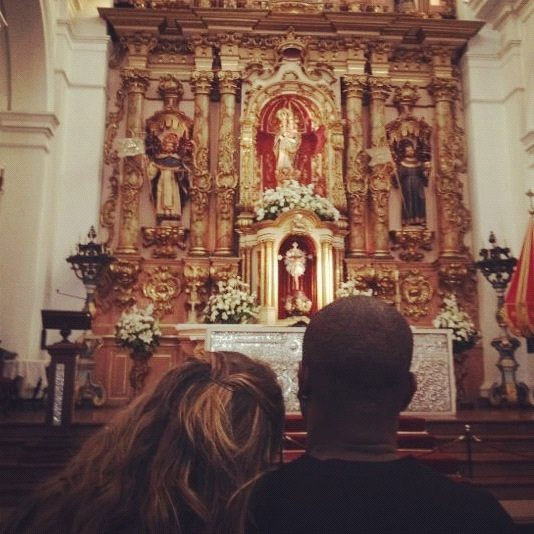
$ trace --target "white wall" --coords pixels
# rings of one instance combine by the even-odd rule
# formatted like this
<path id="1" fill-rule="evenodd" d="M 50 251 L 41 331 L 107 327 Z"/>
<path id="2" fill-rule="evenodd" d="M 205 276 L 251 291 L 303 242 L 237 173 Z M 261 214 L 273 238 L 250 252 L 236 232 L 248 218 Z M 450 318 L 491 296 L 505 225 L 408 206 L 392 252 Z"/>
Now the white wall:
<path id="1" fill-rule="evenodd" d="M 534 95 L 534 3 L 527 0 L 472 0 L 458 3 L 460 17 L 469 19 L 478 18 L 489 22 L 470 42 L 462 64 L 465 91 L 466 131 L 468 144 L 469 172 L 473 221 L 473 251 L 476 258 L 479 249 L 488 245 L 487 240 L 490 231 L 494 231 L 501 246 L 508 245 L 517 258 L 520 253 L 528 220 L 528 200 L 524 193 L 530 188 L 534 188 L 534 123 L 531 119 Z M 501 377 L 495 365 L 498 358 L 497 352 L 490 346 L 491 339 L 499 333 L 494 316 L 496 298 L 490 285 L 479 275 L 481 326 L 483 335 L 485 380 L 482 389 L 482 394 Z M 523 345 L 516 354 L 520 366 L 518 378 L 534 389 L 534 356 L 527 355 Z"/>
<path id="2" fill-rule="evenodd" d="M 4 0 L 4 11 L 9 25 L 6 31 L 7 59 L 9 78 L 0 88 L 0 164 L 5 170 L 5 191 L 0 197 L 0 248 L 2 255 L 0 266 L 0 338 L 4 347 L 17 351 L 22 358 L 39 358 L 40 309 L 48 307 L 79 310 L 84 302 L 57 295 L 56 289 L 83 296 L 84 288 L 67 266 L 65 258 L 91 225 L 97 226 L 100 200 L 100 173 L 105 120 L 107 57 L 109 40 L 104 22 L 98 17 L 95 6 L 98 2 L 74 0 Z M 100 4 L 111 5 L 109 0 Z"/>

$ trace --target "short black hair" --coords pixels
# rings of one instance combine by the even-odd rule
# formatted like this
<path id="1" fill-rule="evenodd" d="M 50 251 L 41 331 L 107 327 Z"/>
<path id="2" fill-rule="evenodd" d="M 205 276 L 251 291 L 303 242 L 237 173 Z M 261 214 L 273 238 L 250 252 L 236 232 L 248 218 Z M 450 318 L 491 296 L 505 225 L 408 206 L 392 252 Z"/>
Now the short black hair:
<path id="1" fill-rule="evenodd" d="M 407 322 L 401 314 L 392 306 L 375 297 L 357 296 L 339 299 L 323 308 L 313 316 L 305 332 L 303 343 L 303 365 L 307 370 L 309 385 L 317 392 L 318 387 L 326 395 L 332 392 L 346 391 L 353 398 L 368 398 L 397 397 L 396 391 L 402 391 L 408 380 L 413 351 L 413 335 Z"/>

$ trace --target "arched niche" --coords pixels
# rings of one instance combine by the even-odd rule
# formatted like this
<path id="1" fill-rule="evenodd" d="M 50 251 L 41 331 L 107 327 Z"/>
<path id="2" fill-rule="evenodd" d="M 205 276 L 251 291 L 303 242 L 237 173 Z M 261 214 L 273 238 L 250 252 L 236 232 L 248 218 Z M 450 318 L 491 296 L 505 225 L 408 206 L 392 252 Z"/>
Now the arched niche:
<path id="1" fill-rule="evenodd" d="M 278 318 L 283 319 L 291 315 L 286 306 L 287 299 L 293 297 L 297 291 L 301 292 L 305 297 L 311 301 L 310 315 L 317 311 L 317 253 L 316 246 L 313 239 L 309 236 L 304 234 L 290 234 L 281 243 L 278 252 Z M 294 281 L 288 272 L 285 263 L 286 254 L 295 246 L 305 254 L 305 269 L 303 274 L 299 279 L 299 286 L 295 287 Z"/>
<path id="2" fill-rule="evenodd" d="M 252 213 L 256 202 L 261 198 L 263 188 L 262 179 L 262 163 L 258 146 L 259 135 L 262 130 L 262 119 L 268 115 L 270 109 L 277 106 L 277 102 L 294 100 L 300 108 L 300 102 L 308 102 L 317 124 L 309 131 L 324 129 L 323 169 L 325 188 L 324 195 L 332 201 L 337 208 L 344 212 L 346 211 L 346 198 L 342 177 L 344 140 L 343 135 L 343 123 L 331 89 L 323 84 L 314 85 L 298 79 L 295 75 L 269 85 L 250 91 L 241 120 L 240 187 L 240 209 L 243 214 Z"/>
<path id="3" fill-rule="evenodd" d="M 8 62 L 7 107 L 9 111 L 36 112 L 42 113 L 51 111 L 53 106 L 52 97 L 51 59 L 53 34 L 51 12 L 55 9 L 44 0 L 18 0 L 4 3 L 4 12 L 8 25 L 6 31 Z M 31 44 L 28 40 L 31 35 Z"/>
<path id="4" fill-rule="evenodd" d="M 311 280 L 314 288 L 311 296 L 314 309 L 319 309 L 333 300 L 335 288 L 339 283 L 339 265 L 343 257 L 345 231 L 339 228 L 335 222 L 323 221 L 313 212 L 299 209 L 282 213 L 277 219 L 262 221 L 240 229 L 239 245 L 240 255 L 246 268 L 243 269 L 244 278 L 258 294 L 260 305 L 260 323 L 273 324 L 283 318 L 280 313 L 283 298 L 284 278 L 281 273 L 280 257 L 285 251 L 284 247 L 297 237 L 302 238 L 301 244 L 305 243 L 313 258 L 313 263 L 309 263 Z"/>

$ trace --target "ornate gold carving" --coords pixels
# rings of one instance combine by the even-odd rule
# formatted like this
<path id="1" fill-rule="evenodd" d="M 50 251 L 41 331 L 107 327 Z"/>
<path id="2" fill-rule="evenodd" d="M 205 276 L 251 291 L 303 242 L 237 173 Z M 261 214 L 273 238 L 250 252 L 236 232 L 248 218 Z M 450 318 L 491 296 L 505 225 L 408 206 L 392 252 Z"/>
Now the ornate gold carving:
<path id="1" fill-rule="evenodd" d="M 286 35 L 279 37 L 276 46 L 276 50 L 279 57 L 283 57 L 285 50 L 298 50 L 301 55 L 301 59 L 303 60 L 310 42 L 310 37 L 304 36 L 296 35 L 293 27 L 290 27 Z"/>
<path id="2" fill-rule="evenodd" d="M 133 351 L 130 355 L 133 363 L 129 375 L 129 381 L 133 391 L 133 396 L 135 397 L 140 394 L 144 387 L 145 381 L 150 371 L 150 368 L 148 362 L 152 356 L 152 352 L 139 352 Z"/>
<path id="3" fill-rule="evenodd" d="M 367 76 L 361 75 L 354 75 L 344 77 L 344 88 L 346 96 L 347 131 L 346 176 L 345 180 L 347 192 L 350 222 L 349 255 L 354 256 L 362 256 L 366 255 L 365 230 L 364 226 L 365 220 L 365 210 L 368 191 L 368 165 L 369 159 L 364 150 L 363 140 L 362 107 L 362 98 L 367 86 Z"/>
<path id="4" fill-rule="evenodd" d="M 429 87 L 429 91 L 436 101 L 437 157 L 436 185 L 438 204 L 438 213 L 440 225 L 440 248 L 442 257 L 457 257 L 466 255 L 466 248 L 463 242 L 464 236 L 470 225 L 470 215 L 463 203 L 463 187 L 458 174 L 465 171 L 465 166 L 463 144 L 463 130 L 456 124 L 453 101 L 459 95 L 455 80 L 435 78 Z"/>
<path id="5" fill-rule="evenodd" d="M 210 268 L 210 277 L 214 284 L 216 284 L 221 281 L 226 281 L 231 278 L 234 278 L 238 276 L 238 264 L 235 262 L 230 262 L 220 263 L 218 262 L 213 264 Z"/>
<path id="6" fill-rule="evenodd" d="M 164 258 L 175 259 L 177 254 L 177 248 L 185 249 L 186 245 L 186 232 L 182 226 L 161 225 L 156 227 L 142 227 L 143 245 L 146 247 L 155 246 L 153 253 L 153 258 Z"/>
<path id="7" fill-rule="evenodd" d="M 442 101 L 450 102 L 455 100 L 458 98 L 459 94 L 457 83 L 455 80 L 447 78 L 433 78 L 431 83 L 428 87 L 428 92 L 433 96 L 435 103 Z"/>
<path id="8" fill-rule="evenodd" d="M 430 67 L 432 60 L 432 51 L 428 48 L 407 48 L 402 45 L 398 45 L 394 50 L 390 62 L 391 70 L 396 71 L 422 72 L 426 75 L 430 71 Z"/>
<path id="9" fill-rule="evenodd" d="M 132 92 L 144 94 L 149 86 L 150 80 L 150 73 L 148 70 L 138 69 L 123 69 L 121 72 L 121 76 L 122 82 L 124 89 L 127 93 L 132 93 Z"/>
<path id="10" fill-rule="evenodd" d="M 119 243 L 117 253 L 136 253 L 138 249 L 137 244 L 139 225 L 139 194 L 143 184 L 144 176 L 144 165 L 143 156 L 124 157 L 123 177 L 121 187 L 121 222 L 119 232 Z"/>
<path id="11" fill-rule="evenodd" d="M 390 231 L 390 236 L 394 244 L 393 250 L 401 249 L 399 256 L 402 261 L 420 261 L 424 258 L 424 254 L 418 251 L 422 250 L 430 251 L 434 235 L 434 232 L 422 227 L 406 227 L 401 230 L 394 230 Z"/>
<path id="12" fill-rule="evenodd" d="M 237 92 L 240 76 L 238 72 L 228 71 L 222 71 L 218 73 L 219 87 L 221 94 L 227 93 L 234 94 Z"/>
<path id="13" fill-rule="evenodd" d="M 193 187 L 191 191 L 191 200 L 190 247 L 191 245 L 190 252 L 193 255 L 197 254 L 202 255 L 206 253 L 205 241 L 208 231 L 209 197 L 207 192 L 197 187 Z"/>
<path id="14" fill-rule="evenodd" d="M 308 14 L 319 13 L 322 11 L 322 4 L 313 2 L 310 3 L 298 0 L 270 0 L 269 4 L 271 9 L 275 12 L 291 14 L 299 14 L 304 13 Z"/>
<path id="15" fill-rule="evenodd" d="M 419 93 L 418 86 L 407 81 L 400 87 L 395 87 L 393 102 L 398 109 L 401 115 L 408 115 L 412 110 L 419 98 Z"/>
<path id="16" fill-rule="evenodd" d="M 120 160 L 117 150 L 113 149 L 113 143 L 116 137 L 119 125 L 124 117 L 125 101 L 126 93 L 122 87 L 118 89 L 115 98 L 115 105 L 116 111 L 108 113 L 106 120 L 105 131 L 104 154 L 104 164 L 112 166 L 112 172 L 109 181 L 110 192 L 108 197 L 101 207 L 100 222 L 102 227 L 106 228 L 108 233 L 105 245 L 109 246 L 113 239 L 115 234 L 116 213 L 119 196 L 120 166 Z"/>
<path id="17" fill-rule="evenodd" d="M 193 264 L 187 263 L 184 267 L 185 291 L 188 296 L 189 316 L 187 321 L 193 323 L 200 322 L 200 311 L 199 307 L 205 304 L 207 293 L 207 284 L 209 277 L 209 269 L 207 264 Z"/>
<path id="18" fill-rule="evenodd" d="M 219 73 L 219 81 L 221 94 L 220 121 L 220 128 L 219 132 L 217 172 L 215 179 L 217 190 L 217 216 L 216 239 L 216 254 L 223 255 L 231 254 L 233 241 L 233 226 L 235 189 L 238 183 L 235 161 L 236 152 L 236 140 L 234 128 L 235 100 L 239 76 L 237 72 L 224 71 Z"/>
<path id="19" fill-rule="evenodd" d="M 193 54 L 193 50 L 191 44 L 191 42 L 186 39 L 182 38 L 173 40 L 163 39 L 158 40 L 156 45 L 151 51 L 152 54 L 166 56 L 167 58 L 178 55 L 189 55 Z"/>
<path id="20" fill-rule="evenodd" d="M 135 291 L 137 290 L 137 283 L 143 261 L 143 258 L 135 259 L 129 259 L 117 258 L 109 267 L 109 275 L 111 282 L 111 288 L 114 304 L 121 308 L 126 308 L 130 307 L 136 303 Z"/>
<path id="21" fill-rule="evenodd" d="M 302 213 L 296 213 L 292 218 L 290 228 L 291 234 L 298 235 L 304 235 L 308 234 L 311 228 L 310 220 L 308 218 L 304 217 Z"/>
<path id="22" fill-rule="evenodd" d="M 462 262 L 446 262 L 440 264 L 438 273 L 440 285 L 446 292 L 454 292 L 458 297 L 463 298 L 467 301 L 471 300 L 475 292 L 476 284 L 476 271 L 472 263 Z"/>
<path id="23" fill-rule="evenodd" d="M 400 293 L 402 301 L 402 312 L 409 317 L 416 319 L 427 316 L 429 312 L 428 307 L 434 292 L 432 286 L 429 281 L 419 270 L 414 269 L 408 271 L 402 275 L 400 283 Z"/>
<path id="24" fill-rule="evenodd" d="M 120 44 L 127 49 L 130 56 L 147 56 L 150 51 L 155 48 L 158 42 L 157 37 L 152 33 L 139 31 L 125 34 L 120 37 Z"/>
<path id="25" fill-rule="evenodd" d="M 144 283 L 142 288 L 143 294 L 153 302 L 154 306 L 154 316 L 161 317 L 173 311 L 173 301 L 177 298 L 181 291 L 182 283 L 178 273 L 167 266 L 162 265 L 154 268 L 147 273 L 149 277 Z"/>
<path id="26" fill-rule="evenodd" d="M 209 132 L 208 122 L 209 108 L 209 95 L 214 74 L 210 71 L 195 71 L 192 75 L 191 83 L 195 96 L 195 110 L 193 132 L 193 185 L 191 191 L 191 255 L 203 255 L 207 253 L 205 243 L 208 230 L 208 193 L 211 187 L 211 179 L 208 156 Z"/>
<path id="27" fill-rule="evenodd" d="M 211 90 L 211 87 L 213 79 L 213 72 L 209 71 L 199 71 L 197 70 L 192 73 L 191 81 L 192 89 L 195 94 L 209 94 Z"/>
<path id="28" fill-rule="evenodd" d="M 394 267 L 379 266 L 375 270 L 375 279 L 376 295 L 381 298 L 386 302 L 392 305 L 397 305 L 397 289 L 399 277 L 399 271 Z"/>
<path id="29" fill-rule="evenodd" d="M 372 201 L 372 208 L 374 216 L 375 257 L 389 257 L 388 230 L 389 218 L 389 198 L 391 186 L 391 175 L 393 172 L 393 168 L 392 164 L 387 163 L 373 166 L 369 188 Z"/>

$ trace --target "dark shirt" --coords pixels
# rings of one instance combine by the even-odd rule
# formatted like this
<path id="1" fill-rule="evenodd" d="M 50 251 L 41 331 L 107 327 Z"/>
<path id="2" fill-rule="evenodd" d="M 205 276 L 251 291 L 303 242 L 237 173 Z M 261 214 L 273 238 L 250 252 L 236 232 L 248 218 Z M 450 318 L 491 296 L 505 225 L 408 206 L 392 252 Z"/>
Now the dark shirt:
<path id="1" fill-rule="evenodd" d="M 512 521 L 493 496 L 483 491 L 452 481 L 428 468 L 413 458 L 406 458 L 385 462 L 355 462 L 339 460 L 322 461 L 306 455 L 265 475 L 255 491 L 252 502 L 253 524 L 249 530 L 249 534 L 342 534 L 354 533 L 375 534 L 507 534 L 515 531 Z"/>

